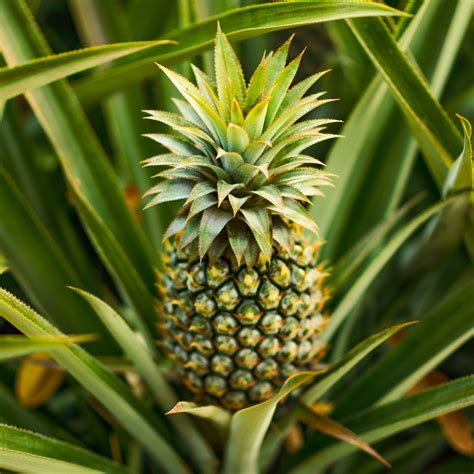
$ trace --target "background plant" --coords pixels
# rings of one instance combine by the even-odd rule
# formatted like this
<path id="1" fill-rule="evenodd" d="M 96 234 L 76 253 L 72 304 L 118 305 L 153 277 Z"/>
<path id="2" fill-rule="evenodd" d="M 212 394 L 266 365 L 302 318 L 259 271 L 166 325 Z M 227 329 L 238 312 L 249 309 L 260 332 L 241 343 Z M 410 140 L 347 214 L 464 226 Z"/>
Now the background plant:
<path id="1" fill-rule="evenodd" d="M 6 67 L 0 70 L 1 139 L 0 144 L 0 287 L 0 332 L 0 386 L 0 468 L 44 472 L 92 469 L 97 471 L 242 472 L 279 468 L 283 472 L 378 472 L 386 467 L 356 451 L 356 446 L 377 456 L 370 444 L 400 472 L 470 472 L 472 438 L 468 407 L 474 402 L 472 371 L 474 218 L 473 214 L 471 129 L 468 121 L 454 115 L 473 117 L 472 1 L 415 0 L 380 3 L 342 0 L 282 2 L 220 1 L 72 0 L 68 2 L 3 0 L 0 4 L 0 45 Z M 344 120 L 339 132 L 346 137 L 315 151 L 339 179 L 313 209 L 325 241 L 322 258 L 332 265 L 331 325 L 322 337 L 331 344 L 326 373 L 302 374 L 290 380 L 278 397 L 232 417 L 217 409 L 181 404 L 173 411 L 191 414 L 163 415 L 184 397 L 155 345 L 154 268 L 160 266 L 161 237 L 175 210 L 165 205 L 144 211 L 141 196 L 150 185 L 149 173 L 139 162 L 153 153 L 142 134 L 148 131 L 141 110 L 152 107 L 170 109 L 172 90 L 153 64 L 155 60 L 189 76 L 191 60 L 207 70 L 217 20 L 238 49 L 246 71 L 252 70 L 264 50 L 273 48 L 295 30 L 295 48 L 309 47 L 302 64 L 302 77 L 332 67 L 332 72 L 321 79 L 329 96 L 343 99 L 326 107 L 323 114 Z M 275 410 L 279 399 L 304 382 L 308 384 L 298 399 Z M 97 339 L 80 348 L 83 339 L 65 338 L 64 334 L 95 334 Z M 392 347 L 379 345 L 402 328 L 404 337 L 392 338 Z M 398 325 L 415 319 L 420 323 L 404 329 Z M 436 385 L 428 391 L 404 395 L 409 391 Z M 14 294 L 38 312 L 33 312 L 10 294 Z"/>

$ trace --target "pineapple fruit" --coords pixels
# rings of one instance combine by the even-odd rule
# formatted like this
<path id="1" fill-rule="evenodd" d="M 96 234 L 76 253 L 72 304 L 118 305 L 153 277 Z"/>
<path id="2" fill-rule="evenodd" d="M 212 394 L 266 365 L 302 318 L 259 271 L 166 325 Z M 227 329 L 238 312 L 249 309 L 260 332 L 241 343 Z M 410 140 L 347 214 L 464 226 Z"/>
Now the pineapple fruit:
<path id="1" fill-rule="evenodd" d="M 149 158 L 147 166 L 165 167 L 157 174 L 161 181 L 147 193 L 153 196 L 148 206 L 176 200 L 186 200 L 165 234 L 164 271 L 158 282 L 161 298 L 157 306 L 162 349 L 175 361 L 183 384 L 201 401 L 219 404 L 230 410 L 236 410 L 270 398 L 290 374 L 310 368 L 321 358 L 324 349 L 317 338 L 328 322 L 321 312 L 328 293 L 323 285 L 324 271 L 316 263 L 319 241 L 310 235 L 317 233 L 317 227 L 306 208 L 311 196 L 321 195 L 320 187 L 330 184 L 330 176 L 317 166 L 322 164 L 315 158 L 303 153 L 309 146 L 335 136 L 322 132 L 331 119 L 300 120 L 303 116 L 328 101 L 320 99 L 321 94 L 304 95 L 323 73 L 318 73 L 292 86 L 302 54 L 286 64 L 291 38 L 276 51 L 264 56 L 247 85 L 238 59 L 225 35 L 218 29 L 215 41 L 215 81 L 193 65 L 196 85 L 171 70 L 160 66 L 184 98 L 175 101 L 180 114 L 150 110 L 147 118 L 166 124 L 173 130 L 172 134 L 148 134 L 170 152 Z"/>

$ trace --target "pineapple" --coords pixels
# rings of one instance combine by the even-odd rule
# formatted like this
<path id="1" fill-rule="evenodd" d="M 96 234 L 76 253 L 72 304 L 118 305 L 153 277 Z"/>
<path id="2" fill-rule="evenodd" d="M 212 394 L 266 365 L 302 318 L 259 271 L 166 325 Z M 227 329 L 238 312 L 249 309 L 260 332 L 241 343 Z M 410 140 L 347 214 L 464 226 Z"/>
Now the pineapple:
<path id="1" fill-rule="evenodd" d="M 321 357 L 324 349 L 317 338 L 328 322 L 322 311 L 327 292 L 323 285 L 324 271 L 316 263 L 319 241 L 310 235 L 317 234 L 317 227 L 306 208 L 311 196 L 321 195 L 320 187 L 330 184 L 330 176 L 318 167 L 322 162 L 302 152 L 312 145 L 335 136 L 322 132 L 331 119 L 298 120 L 327 101 L 320 99 L 321 93 L 303 96 L 324 72 L 313 75 L 291 87 L 301 59 L 302 53 L 286 65 L 291 38 L 276 51 L 264 56 L 247 85 L 237 57 L 225 35 L 218 29 L 215 41 L 215 82 L 197 67 L 192 67 L 197 86 L 168 68 L 160 67 L 185 99 L 175 101 L 180 114 L 150 110 L 147 118 L 169 125 L 174 133 L 147 135 L 170 151 L 146 160 L 148 166 L 166 167 L 156 175 L 162 179 L 147 193 L 153 196 L 148 206 L 184 199 L 182 208 L 165 233 L 164 273 L 160 276 L 158 286 L 162 298 L 158 305 L 159 326 L 163 350 L 175 361 L 183 384 L 201 401 L 219 404 L 230 410 L 237 410 L 271 397 L 289 375 L 297 371 L 311 368 Z"/>

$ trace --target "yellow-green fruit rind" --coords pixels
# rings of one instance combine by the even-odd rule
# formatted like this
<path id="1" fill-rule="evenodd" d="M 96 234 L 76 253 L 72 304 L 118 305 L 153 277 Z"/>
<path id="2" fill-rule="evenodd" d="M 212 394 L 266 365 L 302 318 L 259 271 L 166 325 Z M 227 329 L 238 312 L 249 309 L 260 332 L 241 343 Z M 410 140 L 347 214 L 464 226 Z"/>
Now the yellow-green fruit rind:
<path id="1" fill-rule="evenodd" d="M 158 304 L 159 324 L 162 348 L 176 363 L 179 374 L 185 386 L 203 401 L 217 403 L 233 411 L 270 398 L 290 374 L 298 370 L 309 370 L 320 359 L 323 348 L 317 337 L 324 329 L 327 322 L 321 311 L 326 297 L 322 282 L 325 275 L 316 264 L 318 244 L 301 238 L 295 241 L 291 254 L 275 249 L 271 260 L 268 264 L 258 263 L 251 269 L 224 257 L 211 265 L 208 259 L 189 261 L 187 254 L 169 245 L 165 256 L 166 268 L 160 279 L 159 289 L 163 300 Z"/>

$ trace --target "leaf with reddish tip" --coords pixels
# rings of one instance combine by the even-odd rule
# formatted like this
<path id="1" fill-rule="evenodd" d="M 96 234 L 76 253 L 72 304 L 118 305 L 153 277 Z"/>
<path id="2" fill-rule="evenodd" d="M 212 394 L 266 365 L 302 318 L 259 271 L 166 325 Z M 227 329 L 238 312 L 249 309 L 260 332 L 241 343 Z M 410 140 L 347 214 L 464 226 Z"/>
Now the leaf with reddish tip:
<path id="1" fill-rule="evenodd" d="M 373 457 L 378 460 L 388 468 L 391 468 L 391 464 L 376 451 L 365 441 L 343 425 L 328 417 L 319 414 L 307 407 L 301 405 L 298 408 L 299 419 L 304 423 L 312 428 L 325 434 L 345 442 L 351 444 L 364 451 Z"/>

